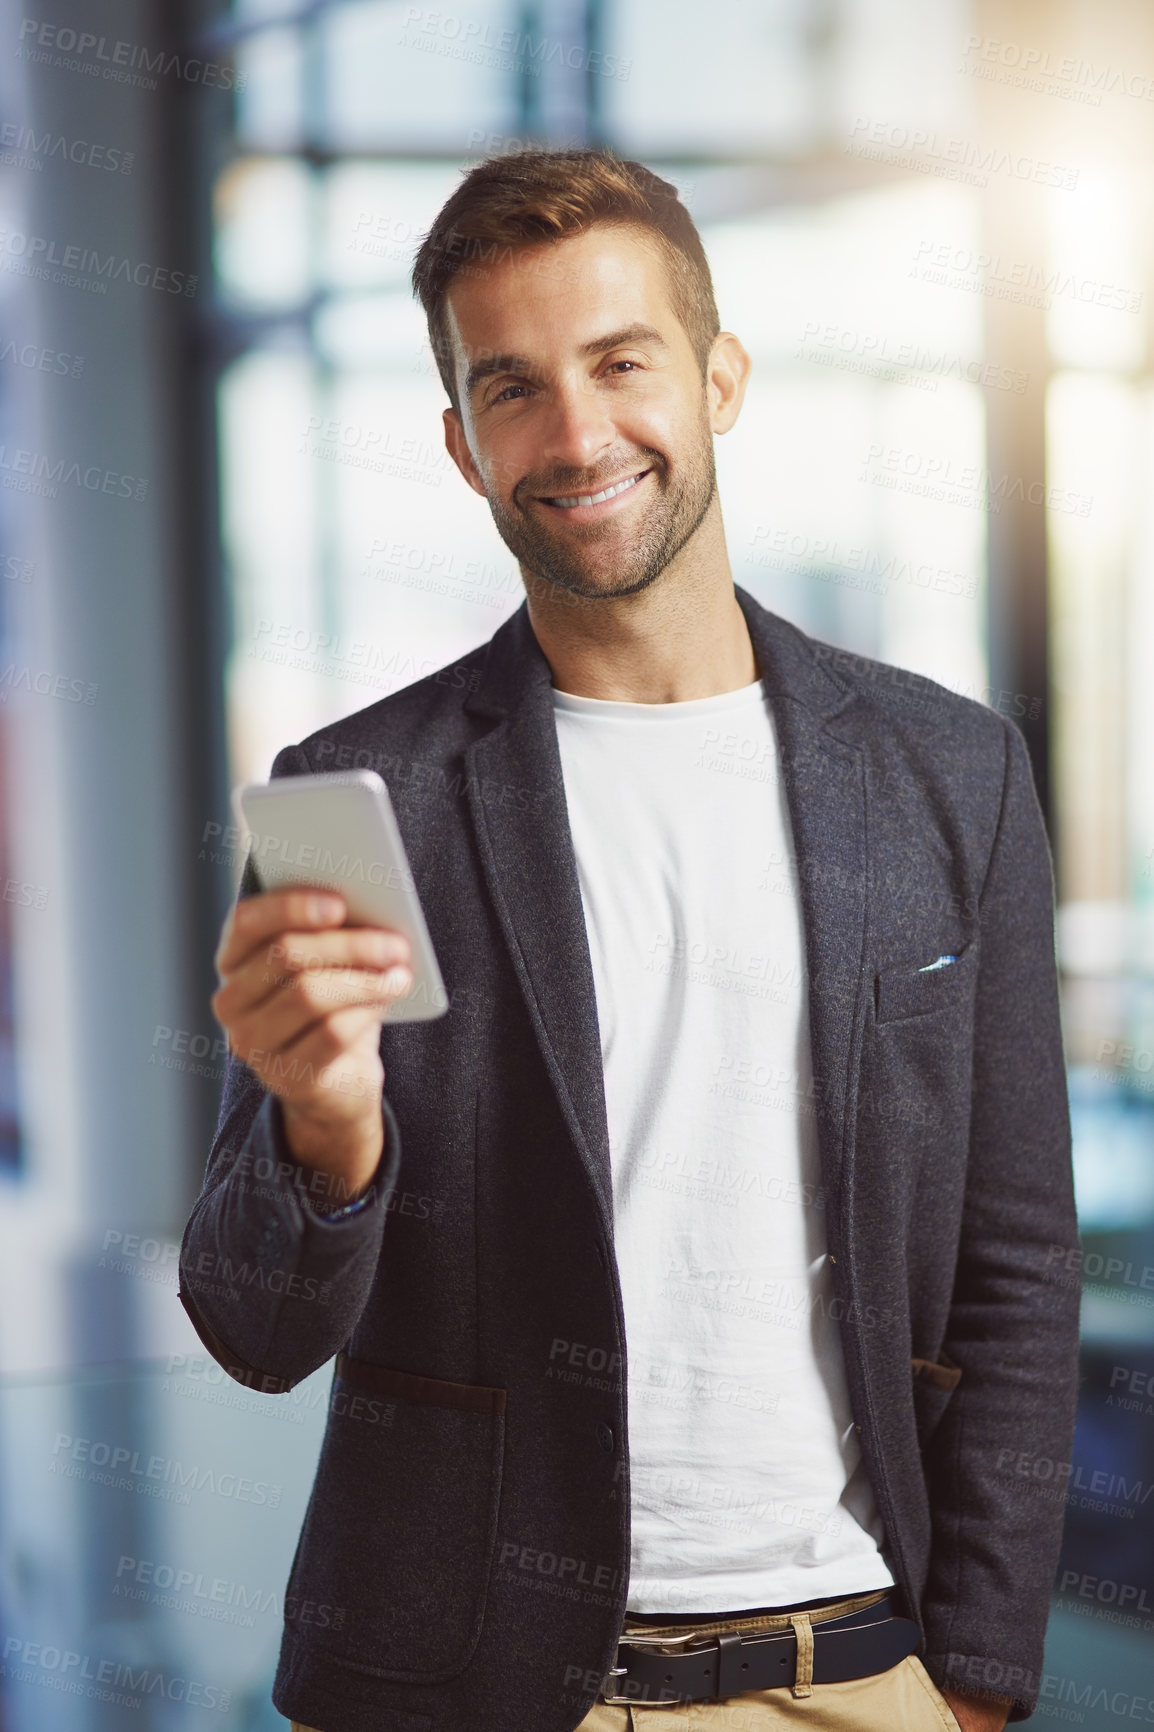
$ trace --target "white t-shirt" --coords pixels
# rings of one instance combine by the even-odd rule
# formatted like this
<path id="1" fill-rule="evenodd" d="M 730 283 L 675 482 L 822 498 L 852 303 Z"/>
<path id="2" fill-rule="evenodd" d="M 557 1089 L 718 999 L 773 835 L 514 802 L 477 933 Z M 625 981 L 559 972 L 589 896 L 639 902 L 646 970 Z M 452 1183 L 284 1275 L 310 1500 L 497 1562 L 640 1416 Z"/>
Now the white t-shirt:
<path id="1" fill-rule="evenodd" d="M 601 1038 L 614 1196 L 615 1235 L 626 1321 L 632 1534 L 629 1610 L 640 1612 L 730 1611 L 875 1590 L 893 1582 L 878 1548 L 882 1530 L 853 1429 L 829 1269 L 814 1110 L 802 920 L 772 713 L 760 683 L 701 700 L 655 705 L 599 700 L 554 691 L 555 720 L 593 969 Z"/>

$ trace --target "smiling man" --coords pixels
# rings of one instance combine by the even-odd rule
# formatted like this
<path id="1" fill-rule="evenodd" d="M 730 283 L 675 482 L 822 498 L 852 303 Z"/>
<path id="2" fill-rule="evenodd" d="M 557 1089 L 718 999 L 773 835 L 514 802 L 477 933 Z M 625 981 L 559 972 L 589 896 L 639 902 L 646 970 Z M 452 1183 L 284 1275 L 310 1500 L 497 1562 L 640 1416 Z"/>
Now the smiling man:
<path id="1" fill-rule="evenodd" d="M 284 1391 L 339 1354 L 323 1453 L 290 1580 L 275 1704 L 307 1732 L 638 1732 L 702 1727 L 994 1732 L 1035 1705 L 1062 1506 L 1037 1496 L 1020 1462 L 1071 1458 L 1078 1297 L 1063 1272 L 1076 1239 L 1053 943 L 1051 864 L 1021 736 L 1007 720 L 928 681 L 812 641 L 732 582 L 712 446 L 738 419 L 751 361 L 719 321 L 702 243 L 673 188 L 639 165 L 599 152 L 535 152 L 479 164 L 463 179 L 422 244 L 413 275 L 447 393 L 447 447 L 520 564 L 527 600 L 487 643 L 444 670 L 278 753 L 274 775 L 368 766 L 387 779 L 451 999 L 444 1019 L 378 1028 L 396 939 L 350 928 L 297 893 L 261 896 L 250 868 L 217 957 L 232 1052 L 217 1137 L 182 1255 L 182 1297 L 205 1343 L 239 1381 Z M 317 1041 L 326 1058 L 358 1058 L 371 1083 L 363 1109 L 314 1089 L 304 1111 L 284 1075 Z M 217 1280 L 222 1263 L 293 1268 L 298 1288 Z"/>

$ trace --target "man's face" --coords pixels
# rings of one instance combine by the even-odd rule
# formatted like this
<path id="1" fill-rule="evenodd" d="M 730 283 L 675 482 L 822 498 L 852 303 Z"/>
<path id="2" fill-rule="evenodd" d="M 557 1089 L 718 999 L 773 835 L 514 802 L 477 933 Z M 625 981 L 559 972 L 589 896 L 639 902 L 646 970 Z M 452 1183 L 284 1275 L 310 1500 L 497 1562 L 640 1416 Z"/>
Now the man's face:
<path id="1" fill-rule="evenodd" d="M 537 246 L 453 279 L 447 297 L 460 411 L 445 413 L 447 444 L 467 480 L 488 499 L 497 530 L 526 573 L 590 599 L 630 594 L 652 583 L 699 528 L 716 488 L 708 394 L 696 356 L 669 299 L 665 264 L 642 230 L 600 225 L 575 238 Z"/>

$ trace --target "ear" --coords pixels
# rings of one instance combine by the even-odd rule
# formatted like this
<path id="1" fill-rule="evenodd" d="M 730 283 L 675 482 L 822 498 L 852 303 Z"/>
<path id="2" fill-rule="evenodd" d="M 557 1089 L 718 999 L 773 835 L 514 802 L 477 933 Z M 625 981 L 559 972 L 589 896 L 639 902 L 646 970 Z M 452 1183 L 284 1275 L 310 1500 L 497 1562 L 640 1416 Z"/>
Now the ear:
<path id="1" fill-rule="evenodd" d="M 479 494 L 485 497 L 485 490 L 479 471 L 469 448 L 464 428 L 459 415 L 455 409 L 450 408 L 443 411 L 443 421 L 446 447 L 453 460 L 467 482 Z"/>
<path id="2" fill-rule="evenodd" d="M 752 366 L 751 358 L 736 336 L 728 332 L 722 332 L 714 339 L 707 368 L 706 385 L 712 431 L 716 434 L 724 433 L 732 427 L 740 412 Z"/>

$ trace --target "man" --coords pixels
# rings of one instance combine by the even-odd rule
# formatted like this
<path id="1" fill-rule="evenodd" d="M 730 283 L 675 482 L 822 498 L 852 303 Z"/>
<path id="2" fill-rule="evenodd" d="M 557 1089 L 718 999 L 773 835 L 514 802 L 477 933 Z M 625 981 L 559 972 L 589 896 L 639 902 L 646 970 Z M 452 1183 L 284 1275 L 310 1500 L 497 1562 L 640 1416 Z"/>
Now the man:
<path id="1" fill-rule="evenodd" d="M 446 444 L 520 563 L 528 600 L 491 640 L 456 664 L 278 753 L 274 775 L 372 767 L 388 782 L 451 1000 L 442 1020 L 380 1026 L 385 1006 L 410 984 L 400 935 L 343 926 L 344 905 L 296 890 L 261 894 L 251 864 L 219 947 L 216 1009 L 232 1048 L 216 1142 L 182 1252 L 182 1298 L 205 1344 L 239 1381 L 283 1392 L 338 1353 L 325 1441 L 290 1580 L 274 1702 L 297 1726 L 329 1732 L 570 1732 L 694 1726 L 999 1729 L 1035 1703 L 1062 1510 L 1020 1493 L 1019 1452 L 1069 1460 L 1075 1387 L 1076 1297 L 1047 1274 L 1076 1241 L 1053 946 L 1050 862 L 1021 735 L 1001 716 L 925 681 L 815 643 L 733 586 L 714 475 L 712 441 L 736 422 L 751 363 L 718 320 L 702 245 L 673 189 L 638 165 L 595 152 L 540 152 L 478 165 L 449 199 L 419 251 L 414 275 L 447 391 Z"/>

